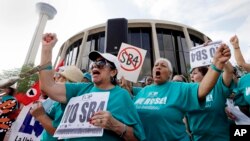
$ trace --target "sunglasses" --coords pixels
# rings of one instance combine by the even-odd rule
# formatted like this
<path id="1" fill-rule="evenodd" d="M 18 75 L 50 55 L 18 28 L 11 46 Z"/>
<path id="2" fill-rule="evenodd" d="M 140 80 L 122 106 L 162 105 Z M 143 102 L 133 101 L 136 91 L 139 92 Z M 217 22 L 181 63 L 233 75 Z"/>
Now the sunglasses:
<path id="1" fill-rule="evenodd" d="M 101 60 L 95 61 L 93 62 L 90 69 L 92 70 L 95 66 L 96 67 L 99 69 L 103 69 L 105 66 L 109 66 L 111 69 L 115 69 L 116 68 L 107 61 L 108 60 L 102 59 Z"/>

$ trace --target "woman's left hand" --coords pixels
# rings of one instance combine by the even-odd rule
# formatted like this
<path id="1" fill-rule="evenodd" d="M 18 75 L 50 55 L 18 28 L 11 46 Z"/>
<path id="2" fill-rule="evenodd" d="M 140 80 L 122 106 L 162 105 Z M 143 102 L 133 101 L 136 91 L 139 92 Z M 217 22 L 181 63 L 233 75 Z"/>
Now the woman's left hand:
<path id="1" fill-rule="evenodd" d="M 92 117 L 89 122 L 93 125 L 101 127 L 105 129 L 107 129 L 112 130 L 114 127 L 119 125 L 119 122 L 109 113 L 111 112 L 105 111 L 99 111 L 95 113 Z"/>

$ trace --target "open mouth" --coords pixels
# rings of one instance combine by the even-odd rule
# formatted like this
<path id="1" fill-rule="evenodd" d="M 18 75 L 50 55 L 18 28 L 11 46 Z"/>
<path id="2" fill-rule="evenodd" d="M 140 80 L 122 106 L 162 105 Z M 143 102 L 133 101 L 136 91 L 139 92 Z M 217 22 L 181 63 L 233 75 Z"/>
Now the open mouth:
<path id="1" fill-rule="evenodd" d="M 92 73 L 94 75 L 99 75 L 101 73 L 97 70 L 93 70 Z"/>
<path id="2" fill-rule="evenodd" d="M 160 71 L 156 71 L 155 75 L 156 73 L 156 76 L 160 76 L 161 74 L 161 72 Z"/>

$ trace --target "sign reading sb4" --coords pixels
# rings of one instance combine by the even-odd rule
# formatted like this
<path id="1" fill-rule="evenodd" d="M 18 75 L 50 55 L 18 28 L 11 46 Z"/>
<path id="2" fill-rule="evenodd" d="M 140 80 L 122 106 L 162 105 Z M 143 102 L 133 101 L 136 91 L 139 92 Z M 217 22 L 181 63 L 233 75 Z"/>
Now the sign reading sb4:
<path id="1" fill-rule="evenodd" d="M 118 74 L 118 79 L 122 77 L 122 75 L 125 79 L 130 81 L 136 83 L 140 73 L 145 57 L 147 51 L 143 49 L 133 46 L 128 44 L 122 43 L 118 54 L 117 56 L 119 61 L 120 61 L 121 65 L 121 69 Z"/>
<path id="2" fill-rule="evenodd" d="M 198 46 L 194 47 L 193 46 L 190 50 L 190 62 L 191 68 L 194 68 L 204 66 L 210 65 L 212 63 L 212 59 L 214 55 L 216 50 L 222 42 L 223 41 L 215 41 L 217 42 L 212 42 L 205 46 L 203 45 Z"/>

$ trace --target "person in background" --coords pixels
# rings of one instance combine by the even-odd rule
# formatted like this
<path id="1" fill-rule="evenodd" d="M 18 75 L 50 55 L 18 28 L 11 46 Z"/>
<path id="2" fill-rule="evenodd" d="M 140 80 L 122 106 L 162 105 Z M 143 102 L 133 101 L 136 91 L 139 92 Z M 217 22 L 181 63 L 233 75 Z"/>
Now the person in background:
<path id="1" fill-rule="evenodd" d="M 226 101 L 230 96 L 231 95 L 234 84 L 233 77 L 233 67 L 230 62 L 227 62 L 225 66 L 224 65 L 224 69 L 214 87 L 213 88 L 206 97 L 205 103 L 205 107 L 201 109 L 197 109 L 193 110 L 187 112 L 187 116 L 186 116 L 188 121 L 190 130 L 192 135 L 192 139 L 195 141 L 204 141 L 208 140 L 219 141 L 227 141 L 230 139 L 229 130 L 229 126 L 230 124 L 227 117 L 226 112 L 225 114 Z M 191 72 L 191 81 L 195 83 L 201 83 L 207 73 L 209 68 L 206 66 L 201 67 L 193 68 Z"/>
<path id="2" fill-rule="evenodd" d="M 82 82 L 92 82 L 91 78 L 91 74 L 89 72 L 85 72 L 83 75 L 83 79 Z"/>
<path id="3" fill-rule="evenodd" d="M 11 128 L 12 123 L 16 120 L 16 118 L 18 115 L 20 111 L 19 108 L 19 104 L 15 97 L 14 96 L 16 90 L 16 86 L 14 83 L 13 85 L 6 88 L 2 88 L 2 92 L 3 91 L 0 96 L 1 100 L 0 101 L 0 141 L 3 141 L 7 131 Z"/>
<path id="4" fill-rule="evenodd" d="M 153 79 L 151 75 L 147 76 L 146 75 L 145 82 L 145 86 L 150 85 L 153 83 Z"/>
<path id="5" fill-rule="evenodd" d="M 40 140 L 43 141 L 57 141 L 58 139 L 54 137 L 53 138 L 54 133 L 60 122 L 64 112 L 61 106 L 63 106 L 58 102 L 56 102 L 51 100 L 52 99 L 47 99 L 44 103 L 37 101 L 33 104 L 32 108 L 30 111 L 31 115 L 37 120 L 39 121 L 44 128 L 45 129 L 42 134 Z M 64 69 L 59 72 L 58 73 L 56 77 L 57 82 L 61 83 L 72 82 L 74 83 L 81 82 L 83 78 L 83 75 L 80 69 L 75 66 L 65 66 Z M 51 101 L 53 102 L 50 104 L 48 103 L 51 102 Z"/>
<path id="6" fill-rule="evenodd" d="M 82 96 L 91 92 L 109 92 L 107 107 L 107 111 L 98 111 L 94 113 L 92 117 L 88 120 L 92 125 L 103 128 L 104 130 L 102 137 L 90 137 L 70 138 L 65 140 L 76 141 L 74 140 L 89 141 L 95 140 L 110 141 L 126 140 L 128 141 L 145 140 L 145 137 L 141 122 L 132 100 L 128 92 L 117 85 L 116 82 L 117 82 L 116 77 L 120 69 L 120 64 L 118 60 L 114 55 L 107 53 L 102 53 L 95 51 L 89 52 L 89 58 L 93 63 L 90 69 L 93 83 L 67 83 L 63 84 L 54 82 L 53 77 L 53 72 L 50 68 L 46 69 L 40 71 L 39 76 L 40 81 L 42 90 L 46 92 L 46 93 L 50 98 L 63 104 L 67 104 L 71 98 L 78 96 Z M 58 40 L 55 34 L 48 33 L 43 35 L 42 43 L 41 60 L 41 65 L 47 64 L 51 62 L 52 56 L 52 50 Z"/>
<path id="7" fill-rule="evenodd" d="M 190 139 L 189 135 L 186 132 L 185 124 L 183 122 L 183 118 L 186 112 L 202 108 L 207 96 L 217 82 L 222 70 L 227 62 L 231 56 L 230 50 L 226 44 L 221 44 L 217 49 L 213 58 L 213 63 L 204 77 L 201 83 L 191 83 L 175 82 L 171 81 L 173 70 L 172 66 L 169 60 L 162 58 L 157 59 L 154 64 L 153 71 L 153 76 L 154 84 L 149 85 L 143 88 L 134 98 L 134 104 L 135 104 L 141 120 L 142 121 L 147 141 L 152 141 L 156 140 L 161 141 L 165 141 L 169 140 L 176 141 L 189 141 Z"/>
<path id="8" fill-rule="evenodd" d="M 241 68 L 248 73 L 241 76 L 238 81 L 236 90 L 235 95 L 234 101 L 235 105 L 240 106 L 241 108 L 242 111 L 248 116 L 250 116 L 250 105 L 250 90 L 249 92 L 250 86 L 250 68 L 250 64 L 245 62 L 245 60 L 241 52 L 239 42 L 237 35 L 235 35 L 230 38 L 230 42 L 233 47 L 234 51 L 234 56 L 237 63 L 240 68 Z M 226 112 L 229 118 L 230 119 L 234 121 L 237 120 L 236 116 L 234 115 L 226 108 Z M 243 108 L 242 107 L 247 110 L 242 110 Z"/>
<path id="9" fill-rule="evenodd" d="M 181 75 L 174 75 L 172 81 L 181 82 L 188 82 L 185 76 Z"/>
<path id="10" fill-rule="evenodd" d="M 239 44 L 239 40 L 237 36 L 238 35 L 234 35 L 234 36 L 230 38 L 230 42 L 233 47 L 234 51 L 234 55 L 236 62 L 237 63 L 239 67 L 243 68 L 245 71 L 250 72 L 250 64 L 245 62 L 245 60 L 241 52 Z"/>

